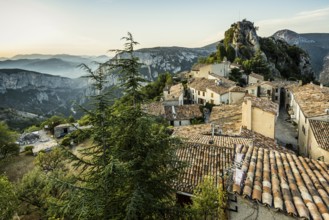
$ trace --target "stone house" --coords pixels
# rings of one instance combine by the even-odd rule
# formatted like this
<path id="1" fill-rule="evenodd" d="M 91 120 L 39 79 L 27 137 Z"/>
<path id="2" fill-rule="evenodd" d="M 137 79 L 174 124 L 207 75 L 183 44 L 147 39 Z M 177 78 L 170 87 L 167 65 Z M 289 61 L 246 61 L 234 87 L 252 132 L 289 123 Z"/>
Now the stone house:
<path id="1" fill-rule="evenodd" d="M 184 103 L 184 88 L 182 84 L 180 82 L 180 84 L 169 86 L 171 87 L 166 87 L 163 92 L 164 98 L 163 104 L 167 106 L 174 106 L 183 105 Z"/>
<path id="2" fill-rule="evenodd" d="M 310 158 L 325 161 L 323 162 L 329 163 L 329 114 L 328 116 L 328 120 L 326 121 L 314 120 L 310 119 L 309 122 L 310 126 L 307 146 L 309 147 L 308 152 Z"/>
<path id="3" fill-rule="evenodd" d="M 164 106 L 165 113 L 165 117 L 172 126 L 179 126 L 190 125 L 192 119 L 201 118 L 204 116 L 200 110 L 200 106 L 196 104 L 193 105 L 189 105 L 173 106 Z"/>
<path id="4" fill-rule="evenodd" d="M 329 88 L 312 84 L 308 84 L 301 86 L 295 86 L 290 89 L 290 97 L 289 112 L 292 120 L 297 124 L 299 153 L 304 156 L 309 156 L 309 150 L 313 146 L 308 146 L 308 143 L 312 143 L 309 140 L 309 133 L 310 126 L 309 119 L 324 121 L 328 120 L 329 110 Z"/>
<path id="5" fill-rule="evenodd" d="M 235 82 L 221 77 L 215 79 L 199 78 L 192 79 L 188 85 L 190 96 L 193 103 L 200 104 L 206 104 L 207 102 L 216 105 L 229 103 L 229 95 L 232 94 L 232 100 L 236 100 L 242 92 L 232 89 L 230 93 L 229 89 L 234 86 L 235 86 Z M 226 95 L 227 96 L 223 96 L 223 94 Z"/>
<path id="6" fill-rule="evenodd" d="M 264 76 L 260 75 L 261 74 L 252 73 L 248 75 L 248 84 L 250 85 L 260 83 L 264 81 Z"/>
<path id="7" fill-rule="evenodd" d="M 199 64 L 192 68 L 189 75 L 190 78 L 208 78 L 209 73 L 210 74 L 214 74 L 218 76 L 224 77 L 228 77 L 229 74 L 231 70 L 230 69 L 230 62 L 226 62 L 228 61 L 216 64 Z"/>
<path id="8" fill-rule="evenodd" d="M 250 96 L 246 96 L 242 104 L 242 125 L 248 129 L 254 131 L 263 135 L 270 138 L 274 139 L 275 135 L 275 125 L 276 119 L 278 115 L 279 105 L 269 100 L 264 100 L 256 97 Z"/>
<path id="9" fill-rule="evenodd" d="M 270 100 L 279 104 L 280 102 L 281 87 L 278 86 L 272 82 L 266 81 L 258 83 L 252 84 L 245 88 L 248 94 L 264 99 L 266 99 Z"/>
<path id="10" fill-rule="evenodd" d="M 77 130 L 78 126 L 78 124 L 76 123 L 74 124 L 61 124 L 55 127 L 54 128 L 54 136 L 57 138 L 63 137 L 68 134 L 76 130 Z"/>

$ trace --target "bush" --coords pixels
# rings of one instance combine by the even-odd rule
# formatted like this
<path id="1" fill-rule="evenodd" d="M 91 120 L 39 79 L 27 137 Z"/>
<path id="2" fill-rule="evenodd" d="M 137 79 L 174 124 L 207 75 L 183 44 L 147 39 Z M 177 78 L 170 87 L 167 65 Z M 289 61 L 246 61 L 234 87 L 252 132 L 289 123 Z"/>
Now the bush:
<path id="1" fill-rule="evenodd" d="M 90 129 L 85 129 L 83 130 L 77 130 L 65 136 L 62 140 L 61 144 L 64 146 L 70 146 L 72 141 L 77 144 L 82 143 L 82 142 L 90 137 Z"/>
<path id="2" fill-rule="evenodd" d="M 24 149 L 26 155 L 33 155 L 33 150 L 34 146 L 26 146 Z"/>

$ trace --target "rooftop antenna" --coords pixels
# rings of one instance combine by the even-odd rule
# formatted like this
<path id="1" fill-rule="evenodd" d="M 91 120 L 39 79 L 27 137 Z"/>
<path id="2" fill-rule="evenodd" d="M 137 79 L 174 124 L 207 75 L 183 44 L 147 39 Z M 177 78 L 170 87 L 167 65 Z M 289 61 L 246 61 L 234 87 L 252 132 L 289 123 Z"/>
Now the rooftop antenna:
<path id="1" fill-rule="evenodd" d="M 209 144 L 214 144 L 214 134 L 215 124 L 213 123 L 211 123 L 211 141 L 210 139 Z"/>

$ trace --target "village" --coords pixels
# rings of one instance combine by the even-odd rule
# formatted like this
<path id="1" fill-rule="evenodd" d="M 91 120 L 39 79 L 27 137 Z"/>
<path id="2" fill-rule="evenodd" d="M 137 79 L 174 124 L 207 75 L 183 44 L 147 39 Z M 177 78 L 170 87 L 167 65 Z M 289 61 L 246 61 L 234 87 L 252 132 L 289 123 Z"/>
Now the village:
<path id="1" fill-rule="evenodd" d="M 182 74 L 187 81 L 186 85 L 180 83 L 166 87 L 163 92 L 163 101 L 146 104 L 142 107 L 147 113 L 165 118 L 173 128 L 173 135 L 182 138 L 186 145 L 177 152 L 180 159 L 189 164 L 182 175 L 180 180 L 176 182 L 176 187 L 178 200 L 184 203 L 190 201 L 193 191 L 206 175 L 213 176 L 217 185 L 221 183 L 226 184 L 230 193 L 230 219 L 244 219 L 248 217 L 254 219 L 289 219 L 297 217 L 308 219 L 328 219 L 329 193 L 329 177 L 328 173 L 329 153 L 329 88 L 311 83 L 304 85 L 298 81 L 285 81 L 281 80 L 265 81 L 262 75 L 254 73 L 243 76 L 248 84 L 244 87 L 240 87 L 235 82 L 228 79 L 231 70 L 240 66 L 226 61 L 218 64 L 211 64 L 197 65 L 190 71 Z M 205 108 L 209 103 L 212 108 Z"/>
<path id="2" fill-rule="evenodd" d="M 227 61 L 218 64 L 197 64 L 190 71 L 179 74 L 180 80 L 188 83 L 179 83 L 165 86 L 161 101 L 143 104 L 142 108 L 145 113 L 165 119 L 172 128 L 172 135 L 183 140 L 184 145 L 176 152 L 180 160 L 188 164 L 178 180 L 174 183 L 177 199 L 180 204 L 190 204 L 195 187 L 202 182 L 205 176 L 212 176 L 216 184 L 224 184 L 229 193 L 229 213 L 230 219 L 243 219 L 247 217 L 269 219 L 289 219 L 297 217 L 308 219 L 329 219 L 328 209 L 329 203 L 329 175 L 328 171 L 329 155 L 329 88 L 324 86 L 311 83 L 303 85 L 300 81 L 286 81 L 280 80 L 266 81 L 262 75 L 254 73 L 241 75 L 247 83 L 243 88 L 235 82 L 228 79 L 232 69 L 240 67 Z M 33 152 L 35 156 L 42 150 L 47 152 L 59 144 L 62 137 L 78 129 L 90 128 L 90 126 L 84 127 L 77 124 L 62 124 L 54 127 L 54 136 L 49 136 L 43 131 L 35 132 L 39 137 L 32 136 L 32 142 L 22 142 L 23 147 L 27 145 L 34 145 Z"/>

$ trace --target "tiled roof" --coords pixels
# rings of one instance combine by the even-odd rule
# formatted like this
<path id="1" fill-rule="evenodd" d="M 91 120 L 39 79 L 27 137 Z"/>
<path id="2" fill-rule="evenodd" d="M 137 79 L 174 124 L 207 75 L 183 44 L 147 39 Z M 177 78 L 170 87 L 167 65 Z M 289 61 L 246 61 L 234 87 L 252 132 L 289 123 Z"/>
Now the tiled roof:
<path id="1" fill-rule="evenodd" d="M 222 84 L 223 84 L 228 87 L 235 86 L 236 86 L 237 83 L 222 76 L 216 75 L 218 74 L 210 73 L 209 75 L 217 79 L 217 80 L 221 80 Z"/>
<path id="2" fill-rule="evenodd" d="M 164 116 L 165 114 L 165 112 L 163 104 L 160 102 L 151 102 L 153 103 L 143 104 L 142 107 L 143 111 L 148 114 L 158 116 Z"/>
<path id="3" fill-rule="evenodd" d="M 238 133 L 230 135 L 214 135 L 214 143 L 219 146 L 229 147 L 233 147 L 234 144 L 241 144 L 245 145 L 253 143 L 253 147 L 254 146 L 277 150 L 281 152 L 288 152 L 294 154 L 293 150 L 286 149 L 285 147 L 277 145 L 274 139 L 264 136 L 256 132 L 243 128 L 240 129 L 242 130 Z M 194 125 L 184 126 L 175 127 L 173 135 L 177 136 L 187 141 L 192 142 L 203 144 L 208 144 L 211 139 L 211 124 L 202 124 L 198 125 Z M 225 130 L 223 133 L 225 134 Z"/>
<path id="4" fill-rule="evenodd" d="M 309 120 L 310 126 L 314 135 L 315 138 L 319 146 L 320 147 L 326 150 L 329 150 L 329 122 L 322 121 L 316 120 Z M 329 119 L 329 114 L 328 117 Z M 313 147 L 312 145 L 311 147 Z"/>
<path id="5" fill-rule="evenodd" d="M 329 174 L 327 165 L 322 162 L 301 157 L 287 153 L 281 153 L 278 151 L 255 147 L 250 147 L 245 146 L 236 148 L 236 159 L 240 155 L 243 159 L 241 169 L 235 169 L 232 190 L 233 192 L 258 202 L 260 204 L 270 207 L 288 214 L 292 216 L 307 219 L 329 219 Z"/>
<path id="6" fill-rule="evenodd" d="M 241 105 L 237 105 L 233 104 L 234 105 L 229 105 L 213 106 L 212 111 L 210 116 L 209 121 L 218 125 L 221 125 L 224 134 L 233 133 L 239 133 L 240 131 L 242 116 L 242 109 Z"/>
<path id="7" fill-rule="evenodd" d="M 245 93 L 246 91 L 244 90 L 246 89 L 238 86 L 233 86 L 229 88 L 229 91 L 232 92 L 241 92 Z"/>
<path id="8" fill-rule="evenodd" d="M 235 136 L 227 136 L 219 135 L 221 136 L 216 135 L 212 138 L 209 131 L 209 133 L 206 135 L 196 135 L 192 136 L 187 139 L 185 139 L 189 142 L 197 143 L 202 144 L 209 144 L 209 142 L 213 139 L 213 140 L 214 145 L 218 146 L 225 147 L 233 148 L 235 144 L 247 145 L 248 144 L 252 143 L 252 139 L 243 137 Z"/>
<path id="9" fill-rule="evenodd" d="M 260 86 L 260 87 L 264 85 L 268 85 L 272 87 L 276 87 L 276 83 L 275 85 L 273 82 L 268 81 L 264 81 L 262 82 L 256 83 L 248 85 L 246 88 L 246 89 L 251 88 L 257 87 Z"/>
<path id="10" fill-rule="evenodd" d="M 272 113 L 276 115 L 278 112 L 278 104 L 273 102 L 269 100 L 263 99 L 253 96 L 249 95 L 244 98 L 244 101 L 246 104 L 247 100 L 250 100 L 253 107 L 256 107 L 263 110 L 264 111 Z"/>
<path id="11" fill-rule="evenodd" d="M 250 73 L 252 74 L 248 75 L 257 79 L 265 81 L 264 80 L 264 76 L 254 73 Z"/>
<path id="12" fill-rule="evenodd" d="M 213 79 L 199 78 L 194 78 L 190 84 L 189 83 L 188 87 L 193 88 L 200 91 L 205 91 L 208 89 L 209 89 L 216 93 L 220 94 L 227 91 L 231 84 L 229 84 L 224 81 L 219 85 L 216 85 L 217 80 Z"/>
<path id="13" fill-rule="evenodd" d="M 179 84 L 173 85 L 169 88 L 170 94 L 169 93 L 166 99 L 167 100 L 178 100 L 181 95 L 183 94 L 184 90 L 184 88 L 182 84 L 181 83 Z"/>
<path id="14" fill-rule="evenodd" d="M 202 112 L 200 110 L 200 106 L 195 104 L 194 105 L 190 105 L 172 106 L 165 106 L 165 117 L 166 119 L 171 121 L 174 120 L 187 120 L 203 116 Z"/>
<path id="15" fill-rule="evenodd" d="M 230 148 L 220 147 L 213 145 L 205 145 L 197 143 L 187 142 L 183 145 L 184 146 L 175 151 L 180 160 L 188 164 L 187 165 L 176 182 L 175 180 L 174 186 L 176 190 L 183 192 L 192 194 L 194 189 L 202 180 L 205 175 L 209 175 L 213 176 L 216 184 L 218 184 L 221 182 L 221 178 L 223 171 L 230 167 L 232 163 L 232 159 L 234 158 L 234 148 Z"/>
<path id="16" fill-rule="evenodd" d="M 241 130 L 240 136 L 242 137 L 251 139 L 253 142 L 253 146 L 261 147 L 270 149 L 275 150 L 279 150 L 277 151 L 294 154 L 296 153 L 286 148 L 282 146 L 277 145 L 277 144 L 274 139 L 270 138 L 258 133 L 247 129 L 242 127 Z"/>
<path id="17" fill-rule="evenodd" d="M 329 109 L 329 87 L 322 86 L 324 87 L 320 89 L 320 86 L 312 84 L 306 84 L 308 85 L 292 87 L 292 90 L 294 97 L 299 106 L 306 117 L 312 117 L 326 115 L 325 110 L 325 109 Z"/>

